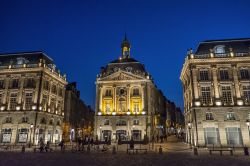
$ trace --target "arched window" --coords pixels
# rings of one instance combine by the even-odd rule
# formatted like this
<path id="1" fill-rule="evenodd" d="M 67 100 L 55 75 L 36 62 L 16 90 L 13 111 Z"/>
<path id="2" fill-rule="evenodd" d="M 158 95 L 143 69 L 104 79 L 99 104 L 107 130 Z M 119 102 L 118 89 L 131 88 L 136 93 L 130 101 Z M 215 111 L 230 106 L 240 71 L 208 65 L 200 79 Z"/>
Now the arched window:
<path id="1" fill-rule="evenodd" d="M 214 53 L 218 54 L 222 54 L 225 53 L 225 46 L 223 45 L 217 45 L 219 46 L 215 46 L 214 49 Z"/>

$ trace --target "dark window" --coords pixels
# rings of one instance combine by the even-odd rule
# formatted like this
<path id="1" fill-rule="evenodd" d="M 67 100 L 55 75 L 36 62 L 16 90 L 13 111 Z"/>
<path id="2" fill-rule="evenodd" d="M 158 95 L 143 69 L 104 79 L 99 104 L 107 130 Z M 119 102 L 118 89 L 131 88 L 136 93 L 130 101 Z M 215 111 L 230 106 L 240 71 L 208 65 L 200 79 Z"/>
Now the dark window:
<path id="1" fill-rule="evenodd" d="M 240 72 L 241 79 L 249 79 L 249 73 L 247 69 L 241 69 Z"/>
<path id="2" fill-rule="evenodd" d="M 133 89 L 133 94 L 134 96 L 138 96 L 139 94 L 139 89 L 135 88 L 137 89 Z"/>
<path id="3" fill-rule="evenodd" d="M 42 124 L 46 124 L 46 119 L 44 118 L 42 118 L 40 122 Z"/>
<path id="4" fill-rule="evenodd" d="M 109 125 L 109 120 L 107 119 L 104 120 L 104 125 Z"/>
<path id="5" fill-rule="evenodd" d="M 48 91 L 50 90 L 49 87 L 49 81 L 45 81 L 44 84 L 44 89 Z"/>
<path id="6" fill-rule="evenodd" d="M 30 78 L 26 80 L 26 88 L 35 88 L 35 80 L 32 78 Z"/>
<path id="7" fill-rule="evenodd" d="M 117 126 L 126 126 L 126 124 L 127 126 L 126 121 L 122 120 L 121 120 L 117 121 L 116 127 Z"/>
<path id="8" fill-rule="evenodd" d="M 12 81 L 11 88 L 19 88 L 19 80 L 17 79 L 13 79 Z"/>
<path id="9" fill-rule="evenodd" d="M 52 85 L 52 93 L 56 94 L 57 89 L 56 85 Z"/>
<path id="10" fill-rule="evenodd" d="M 22 123 L 27 123 L 28 121 L 28 117 L 22 117 Z"/>
<path id="11" fill-rule="evenodd" d="M 4 89 L 4 80 L 0 80 L 0 89 Z"/>
<path id="12" fill-rule="evenodd" d="M 206 113 L 206 120 L 214 120 L 213 115 L 212 113 Z"/>
<path id="13" fill-rule="evenodd" d="M 233 112 L 228 112 L 226 118 L 228 120 L 236 120 L 235 115 Z"/>
<path id="14" fill-rule="evenodd" d="M 206 70 L 201 70 L 200 73 L 200 79 L 201 81 L 205 81 L 209 80 L 208 71 Z"/>
<path id="15" fill-rule="evenodd" d="M 4 122 L 8 123 L 11 123 L 12 121 L 12 117 L 6 117 L 6 121 Z"/>
<path id="16" fill-rule="evenodd" d="M 133 125 L 139 125 L 139 121 L 140 120 L 137 119 L 133 120 Z"/>
<path id="17" fill-rule="evenodd" d="M 228 70 L 220 70 L 220 79 L 223 80 L 228 80 L 229 79 L 229 75 Z"/>

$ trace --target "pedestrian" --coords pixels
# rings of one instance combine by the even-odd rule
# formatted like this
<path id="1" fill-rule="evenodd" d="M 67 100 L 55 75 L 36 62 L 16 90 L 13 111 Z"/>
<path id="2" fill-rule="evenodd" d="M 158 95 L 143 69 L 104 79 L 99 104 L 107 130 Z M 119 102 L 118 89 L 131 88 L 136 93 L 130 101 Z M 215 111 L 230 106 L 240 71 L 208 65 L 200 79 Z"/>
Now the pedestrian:
<path id="1" fill-rule="evenodd" d="M 91 146 L 93 146 L 94 143 L 93 136 L 90 141 Z"/>
<path id="2" fill-rule="evenodd" d="M 159 139 L 159 135 L 157 133 L 156 140 L 158 144 Z"/>
<path id="3" fill-rule="evenodd" d="M 42 138 L 41 137 L 39 142 L 40 144 L 40 152 L 43 152 L 44 148 L 44 142 Z"/>
<path id="4" fill-rule="evenodd" d="M 134 149 L 134 145 L 133 136 L 130 141 L 130 149 Z"/>
<path id="5" fill-rule="evenodd" d="M 50 141 L 47 141 L 47 144 L 45 146 L 45 151 L 47 152 L 50 148 Z"/>
<path id="6" fill-rule="evenodd" d="M 63 138 L 59 144 L 60 148 L 61 146 L 61 151 L 65 150 L 64 149 L 64 141 Z"/>

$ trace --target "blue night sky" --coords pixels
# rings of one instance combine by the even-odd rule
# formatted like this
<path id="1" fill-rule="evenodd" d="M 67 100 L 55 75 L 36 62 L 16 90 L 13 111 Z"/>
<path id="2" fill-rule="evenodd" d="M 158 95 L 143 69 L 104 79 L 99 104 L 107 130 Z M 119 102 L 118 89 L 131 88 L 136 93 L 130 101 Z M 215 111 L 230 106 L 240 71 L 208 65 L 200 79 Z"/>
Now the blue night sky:
<path id="1" fill-rule="evenodd" d="M 78 88 L 81 92 L 81 98 L 88 104 L 94 107 L 95 93 L 95 79 L 101 67 L 120 56 L 120 44 L 124 36 L 125 30 L 132 46 L 131 51 L 132 57 L 138 60 L 145 65 L 147 70 L 153 75 L 156 85 L 162 90 L 167 98 L 175 102 L 177 106 L 183 107 L 182 87 L 179 77 L 186 54 L 187 49 L 191 48 L 195 49 L 200 41 L 212 39 L 237 38 L 241 38 L 250 37 L 250 12 L 249 8 L 250 4 L 250 0 L 208 0 L 204 1 L 184 0 L 163 1 L 153 0 L 115 0 L 111 1 L 107 0 L 64 1 L 46 0 L 39 1 L 35 0 L 18 0 L 14 1 L 8 0 L 0 0 L 0 53 L 4 53 L 30 51 L 43 51 L 52 58 L 61 71 L 67 74 L 68 82 L 75 81 L 78 83 Z"/>

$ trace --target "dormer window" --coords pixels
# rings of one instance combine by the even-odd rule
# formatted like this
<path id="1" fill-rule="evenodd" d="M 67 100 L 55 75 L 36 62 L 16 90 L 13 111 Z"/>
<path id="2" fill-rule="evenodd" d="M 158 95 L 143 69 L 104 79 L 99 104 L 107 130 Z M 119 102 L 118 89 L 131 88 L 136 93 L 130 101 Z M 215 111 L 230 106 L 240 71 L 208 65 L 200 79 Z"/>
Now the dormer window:
<path id="1" fill-rule="evenodd" d="M 215 46 L 214 49 L 214 53 L 219 54 L 224 54 L 225 52 L 225 46 L 223 45 L 217 45 L 219 46 Z"/>
<path id="2" fill-rule="evenodd" d="M 25 63 L 26 61 L 26 59 L 21 57 L 19 58 L 17 58 L 17 65 L 21 65 Z"/>

